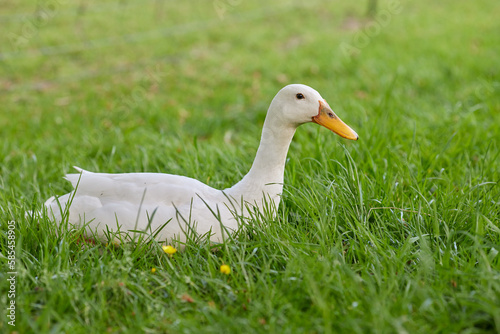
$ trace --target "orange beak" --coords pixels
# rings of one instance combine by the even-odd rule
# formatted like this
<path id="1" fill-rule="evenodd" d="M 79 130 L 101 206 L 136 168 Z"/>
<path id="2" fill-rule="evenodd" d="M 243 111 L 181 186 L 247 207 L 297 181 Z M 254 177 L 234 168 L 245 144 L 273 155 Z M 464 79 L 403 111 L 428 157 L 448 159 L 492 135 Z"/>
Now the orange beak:
<path id="1" fill-rule="evenodd" d="M 354 140 L 358 140 L 358 136 L 356 132 L 343 122 L 332 110 L 326 101 L 319 101 L 319 111 L 317 116 L 312 117 L 312 121 L 332 131 L 342 137 L 347 139 Z"/>

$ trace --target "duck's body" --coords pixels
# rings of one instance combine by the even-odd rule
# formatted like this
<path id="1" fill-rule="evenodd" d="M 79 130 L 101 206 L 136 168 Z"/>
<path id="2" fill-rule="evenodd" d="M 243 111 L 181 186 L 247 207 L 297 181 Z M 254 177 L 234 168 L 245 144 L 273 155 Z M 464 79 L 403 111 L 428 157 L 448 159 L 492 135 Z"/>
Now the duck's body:
<path id="1" fill-rule="evenodd" d="M 196 180 L 182 176 L 156 173 L 138 173 L 116 174 L 92 173 L 76 168 L 81 174 L 70 174 L 66 176 L 76 190 L 58 198 L 51 198 L 45 204 L 55 220 L 61 223 L 64 210 L 68 207 L 70 223 L 76 225 L 86 224 L 87 228 L 95 232 L 104 239 L 110 236 L 108 232 L 122 232 L 141 231 L 151 234 L 158 232 L 155 237 L 158 241 L 175 239 L 184 242 L 187 235 L 207 235 L 211 241 L 220 242 L 230 233 L 237 230 L 242 220 L 250 217 L 252 211 L 273 215 L 279 203 L 282 190 L 285 162 L 289 146 L 297 127 L 301 124 L 313 121 L 326 127 L 346 138 L 357 139 L 356 133 L 346 125 L 335 115 L 317 92 L 311 88 L 303 85 L 289 85 L 278 93 L 271 104 L 264 124 L 260 146 L 251 169 L 241 181 L 232 187 L 224 190 L 214 189 Z"/>

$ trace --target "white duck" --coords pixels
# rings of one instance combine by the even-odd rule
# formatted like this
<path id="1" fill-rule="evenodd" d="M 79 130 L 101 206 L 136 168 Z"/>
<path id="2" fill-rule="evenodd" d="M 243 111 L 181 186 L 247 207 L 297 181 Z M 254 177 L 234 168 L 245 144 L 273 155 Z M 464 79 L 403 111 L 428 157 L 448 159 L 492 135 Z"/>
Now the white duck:
<path id="1" fill-rule="evenodd" d="M 264 123 L 260 145 L 251 169 L 242 180 L 232 187 L 224 190 L 218 190 L 210 187 L 197 180 L 182 176 L 156 173 L 135 173 L 115 174 L 93 173 L 75 167 L 81 174 L 66 174 L 66 179 L 70 181 L 76 190 L 57 198 L 53 197 L 45 202 L 49 214 L 58 224 L 66 218 L 70 224 L 78 226 L 84 225 L 104 240 L 111 236 L 118 243 L 117 233 L 126 232 L 133 236 L 137 236 L 134 231 L 143 231 L 151 235 L 157 232 L 155 238 L 160 241 L 178 240 L 182 243 L 186 241 L 186 234 L 207 235 L 212 242 L 222 242 L 230 232 L 236 231 L 241 223 L 257 211 L 263 213 L 271 207 L 273 216 L 279 203 L 282 191 L 286 156 L 293 136 L 298 126 L 313 121 L 348 139 L 357 140 L 358 136 L 352 129 L 340 120 L 317 91 L 307 86 L 299 84 L 291 84 L 280 90 L 271 103 Z"/>

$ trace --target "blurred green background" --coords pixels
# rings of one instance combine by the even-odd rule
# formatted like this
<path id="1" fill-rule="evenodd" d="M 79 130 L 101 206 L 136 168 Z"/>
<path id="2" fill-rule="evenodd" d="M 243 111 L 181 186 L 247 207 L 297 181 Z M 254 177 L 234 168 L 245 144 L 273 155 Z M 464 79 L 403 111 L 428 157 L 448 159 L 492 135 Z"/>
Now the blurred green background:
<path id="1" fill-rule="evenodd" d="M 2 130 L 4 162 L 17 166 L 23 154 L 36 155 L 38 163 L 48 160 L 69 159 L 50 168 L 66 169 L 68 164 L 77 164 L 88 169 L 100 169 L 103 162 L 116 171 L 159 169 L 156 165 L 136 162 L 123 166 L 119 155 L 109 162 L 111 152 L 135 150 L 134 146 L 173 145 L 176 149 L 195 138 L 219 145 L 223 139 L 249 154 L 245 166 L 252 160 L 268 103 L 279 89 L 288 83 L 305 83 L 317 89 L 340 116 L 360 134 L 362 147 L 375 151 L 389 148 L 408 153 L 407 143 L 414 139 L 422 150 L 429 153 L 453 138 L 450 145 L 460 145 L 481 136 L 486 140 L 475 140 L 470 155 L 485 151 L 498 129 L 498 112 L 499 28 L 495 14 L 500 12 L 496 1 L 445 1 L 439 2 L 379 1 L 373 18 L 367 17 L 368 1 L 353 3 L 342 1 L 307 1 L 246 2 L 234 0 L 201 2 L 143 1 L 87 1 L 78 3 L 55 1 L 2 2 L 0 45 L 0 79 L 2 111 L 0 126 Z M 162 164 L 169 164 L 158 157 L 150 156 Z M 389 137 L 387 143 L 378 139 L 381 135 Z M 177 173 L 181 170 L 162 168 Z"/>

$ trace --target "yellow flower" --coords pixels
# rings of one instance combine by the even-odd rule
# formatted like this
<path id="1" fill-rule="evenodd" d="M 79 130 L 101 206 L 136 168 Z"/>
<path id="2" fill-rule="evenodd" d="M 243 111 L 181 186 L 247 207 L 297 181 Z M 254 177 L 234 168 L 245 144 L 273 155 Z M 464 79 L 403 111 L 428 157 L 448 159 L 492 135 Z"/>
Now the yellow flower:
<path id="1" fill-rule="evenodd" d="M 229 265 L 223 264 L 220 268 L 220 272 L 227 275 L 231 273 L 231 267 L 230 269 Z"/>
<path id="2" fill-rule="evenodd" d="M 155 273 L 156 272 L 156 268 L 153 267 L 151 270 L 152 273 Z"/>
<path id="3" fill-rule="evenodd" d="M 176 248 L 172 247 L 174 246 L 169 245 L 167 246 L 163 245 L 162 247 L 163 251 L 171 257 L 171 256 L 177 252 Z"/>

